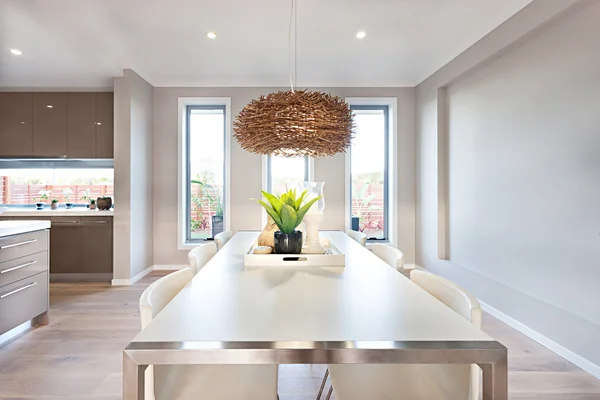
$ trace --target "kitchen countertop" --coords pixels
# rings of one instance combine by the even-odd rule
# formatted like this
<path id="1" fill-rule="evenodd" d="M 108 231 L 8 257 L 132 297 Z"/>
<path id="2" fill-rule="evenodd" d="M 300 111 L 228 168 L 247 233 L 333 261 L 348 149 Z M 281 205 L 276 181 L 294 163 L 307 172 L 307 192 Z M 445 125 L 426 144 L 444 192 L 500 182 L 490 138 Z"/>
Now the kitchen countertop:
<path id="1" fill-rule="evenodd" d="M 34 208 L 5 208 L 3 212 L 0 216 L 16 217 L 25 216 L 29 217 L 34 216 L 105 216 L 112 217 L 114 214 L 114 210 L 101 211 L 97 210 L 90 210 L 86 208 L 80 207 L 70 209 L 60 208 L 56 210 L 52 210 L 48 207 L 41 210 L 37 210 Z"/>
<path id="2" fill-rule="evenodd" d="M 33 220 L 29 221 L 13 221 L 9 220 L 7 221 L 0 221 L 0 237 L 2 237 L 14 235 L 29 232 L 47 229 L 51 227 L 50 221 L 37 221 Z"/>

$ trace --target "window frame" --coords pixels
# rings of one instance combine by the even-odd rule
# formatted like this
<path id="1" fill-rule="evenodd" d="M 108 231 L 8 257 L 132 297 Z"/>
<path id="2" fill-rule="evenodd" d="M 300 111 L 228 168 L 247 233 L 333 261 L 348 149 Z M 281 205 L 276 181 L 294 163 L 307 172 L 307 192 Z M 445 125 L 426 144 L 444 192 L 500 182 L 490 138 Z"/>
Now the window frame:
<path id="1" fill-rule="evenodd" d="M 224 148 L 223 152 L 224 160 L 224 177 L 222 198 L 223 204 L 223 218 L 224 230 L 230 230 L 230 163 L 231 141 L 231 98 L 178 98 L 178 113 L 179 117 L 178 136 L 178 250 L 188 250 L 209 239 L 191 239 L 190 234 L 191 221 L 190 214 L 191 198 L 190 165 L 189 161 L 190 151 L 190 127 L 189 118 L 191 110 L 198 109 L 224 109 Z"/>
<path id="2" fill-rule="evenodd" d="M 389 105 L 351 105 L 350 107 L 352 111 L 357 111 L 382 110 L 384 118 L 384 159 L 383 184 L 384 188 L 383 199 L 383 209 L 384 221 L 383 238 L 375 238 L 371 237 L 366 240 L 374 242 L 389 241 L 389 150 Z M 350 161 L 350 169 L 349 192 L 350 199 L 352 199 L 352 181 L 352 146 L 350 146 L 348 150 Z M 352 217 L 352 211 L 350 208 L 350 221 Z"/>
<path id="3" fill-rule="evenodd" d="M 398 221 L 397 222 L 398 206 L 397 202 L 398 196 L 397 131 L 397 97 L 391 97 L 373 98 L 349 97 L 345 99 L 350 106 L 352 110 L 365 109 L 379 109 L 386 108 L 385 156 L 384 177 L 384 233 L 385 239 L 371 239 L 367 240 L 367 244 L 378 243 L 388 243 L 396 247 L 397 243 Z M 352 206 L 352 186 L 351 163 L 351 148 L 346 152 L 345 163 L 345 180 L 346 184 L 345 207 L 345 227 L 346 231 L 351 230 Z"/>

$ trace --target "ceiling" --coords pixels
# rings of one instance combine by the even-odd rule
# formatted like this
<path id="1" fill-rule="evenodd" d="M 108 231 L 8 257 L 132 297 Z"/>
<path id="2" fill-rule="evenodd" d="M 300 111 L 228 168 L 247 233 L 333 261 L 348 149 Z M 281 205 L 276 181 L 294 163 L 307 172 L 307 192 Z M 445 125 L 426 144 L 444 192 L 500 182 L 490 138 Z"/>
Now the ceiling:
<path id="1" fill-rule="evenodd" d="M 123 68 L 131 68 L 155 86 L 284 86 L 288 84 L 288 30 L 291 0 L 1 0 L 0 8 L 0 87 L 112 87 L 112 77 L 122 75 Z M 299 86 L 325 87 L 344 86 L 415 86 L 528 4 L 532 0 L 298 0 L 297 81 Z M 365 39 L 356 39 L 356 33 L 362 29 L 367 33 Z M 213 41 L 205 35 L 211 30 L 218 34 Z M 24 53 L 18 57 L 9 52 L 12 47 Z"/>

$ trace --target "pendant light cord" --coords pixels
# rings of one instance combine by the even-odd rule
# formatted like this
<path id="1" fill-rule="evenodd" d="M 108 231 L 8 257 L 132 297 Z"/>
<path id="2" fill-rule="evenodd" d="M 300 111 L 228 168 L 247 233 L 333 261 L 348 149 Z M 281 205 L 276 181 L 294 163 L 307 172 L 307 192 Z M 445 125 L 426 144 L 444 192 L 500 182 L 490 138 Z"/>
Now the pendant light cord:
<path id="1" fill-rule="evenodd" d="M 292 48 L 291 50 L 292 44 L 291 36 L 292 34 L 292 25 L 293 21 L 297 21 L 297 16 L 295 13 L 295 0 L 291 0 L 291 8 L 289 24 L 288 37 L 288 65 L 289 77 L 290 85 L 292 93 L 294 93 L 294 83 L 292 77 L 292 65 L 291 58 Z M 294 46 L 295 54 L 295 65 L 297 66 L 297 51 L 296 46 Z M 296 34 L 295 35 L 295 43 L 297 43 L 296 40 Z M 296 27 L 295 33 L 298 31 Z M 296 67 L 294 72 L 296 73 Z"/>

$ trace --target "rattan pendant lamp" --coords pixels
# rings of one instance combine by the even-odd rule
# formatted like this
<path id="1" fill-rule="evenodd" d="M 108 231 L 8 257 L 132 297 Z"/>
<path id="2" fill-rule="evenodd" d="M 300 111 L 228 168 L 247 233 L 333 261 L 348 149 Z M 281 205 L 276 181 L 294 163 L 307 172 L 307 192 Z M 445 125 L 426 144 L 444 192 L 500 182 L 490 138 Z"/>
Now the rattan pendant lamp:
<path id="1" fill-rule="evenodd" d="M 330 156 L 347 150 L 351 143 L 354 131 L 353 115 L 349 105 L 341 98 L 322 92 L 306 90 L 295 90 L 291 70 L 291 44 L 292 21 L 297 18 L 296 0 L 292 0 L 288 37 L 289 45 L 288 59 L 289 63 L 290 89 L 269 94 L 253 100 L 242 109 L 234 122 L 234 136 L 242 148 L 252 153 L 290 157 L 300 157 L 304 156 L 319 157 Z M 293 24 L 297 33 L 296 23 Z M 297 54 L 296 44 L 294 48 Z"/>

